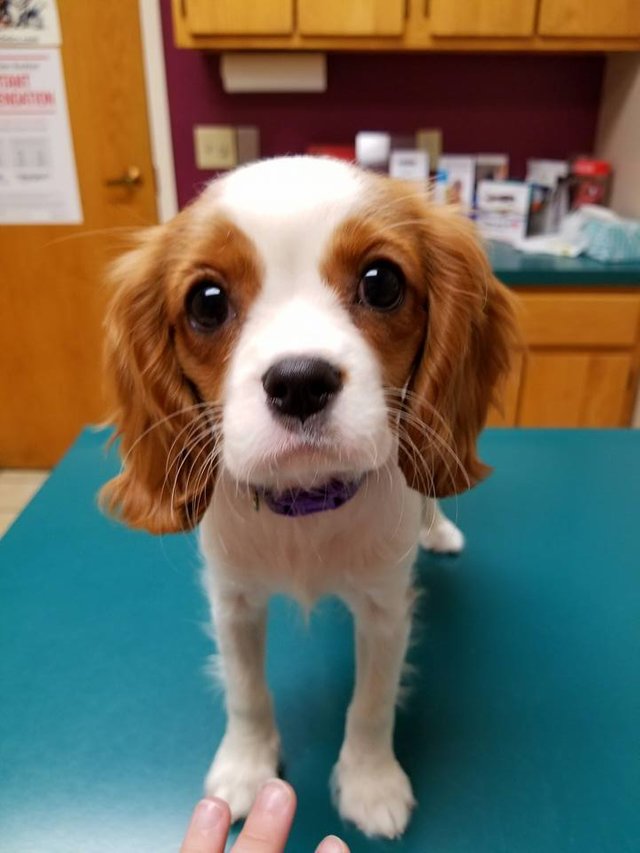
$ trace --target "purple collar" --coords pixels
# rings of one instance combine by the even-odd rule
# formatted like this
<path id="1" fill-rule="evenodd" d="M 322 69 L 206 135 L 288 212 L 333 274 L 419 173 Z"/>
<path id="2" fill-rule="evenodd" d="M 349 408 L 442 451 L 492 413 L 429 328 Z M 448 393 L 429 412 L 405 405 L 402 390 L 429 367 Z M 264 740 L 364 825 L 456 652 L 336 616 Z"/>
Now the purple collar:
<path id="1" fill-rule="evenodd" d="M 295 488 L 276 493 L 267 489 L 254 489 L 255 509 L 259 509 L 260 498 L 276 514 L 292 517 L 299 517 L 329 510 L 338 509 L 350 500 L 357 492 L 365 478 L 361 477 L 352 481 L 342 481 L 334 478 L 327 483 L 309 490 Z"/>

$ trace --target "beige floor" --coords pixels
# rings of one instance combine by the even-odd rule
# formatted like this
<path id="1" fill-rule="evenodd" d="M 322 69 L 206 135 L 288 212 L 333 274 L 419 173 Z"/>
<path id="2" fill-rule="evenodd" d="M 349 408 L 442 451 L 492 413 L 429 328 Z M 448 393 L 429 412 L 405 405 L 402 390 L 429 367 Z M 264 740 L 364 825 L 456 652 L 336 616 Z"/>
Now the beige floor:
<path id="1" fill-rule="evenodd" d="M 48 476 L 49 472 L 42 470 L 32 470 L 0 469 L 0 538 L 13 521 L 39 489 Z"/>

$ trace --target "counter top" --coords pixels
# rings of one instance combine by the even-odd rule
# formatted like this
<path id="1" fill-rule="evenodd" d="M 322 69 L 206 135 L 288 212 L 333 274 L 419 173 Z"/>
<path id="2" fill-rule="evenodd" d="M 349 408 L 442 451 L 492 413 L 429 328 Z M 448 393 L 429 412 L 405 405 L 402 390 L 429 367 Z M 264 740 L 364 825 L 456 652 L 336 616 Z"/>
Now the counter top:
<path id="1" fill-rule="evenodd" d="M 331 803 L 328 779 L 339 749 L 353 677 L 353 636 L 349 613 L 332 599 L 321 603 L 308 621 L 281 598 L 271 604 L 267 666 L 284 744 L 286 775 L 298 791 L 299 809 L 288 851 L 312 851 L 325 833 L 343 835 L 353 853 L 497 853 L 570 853 L 619 853 L 636 849 L 640 831 L 640 678 L 640 576 L 639 569 L 640 431 L 492 430 L 482 436 L 482 459 L 496 467 L 493 475 L 474 490 L 445 504 L 466 535 L 467 547 L 458 558 L 421 554 L 417 563 L 418 623 L 410 658 L 416 672 L 397 722 L 397 752 L 414 783 L 418 805 L 405 838 L 392 844 L 373 842 L 341 823 Z M 203 629 L 208 608 L 198 582 L 199 562 L 194 535 L 156 537 L 126 529 L 98 513 L 95 491 L 120 468 L 114 453 L 104 454 L 105 432 L 85 431 L 0 544 L 0 853 L 126 853 L 175 853 L 224 724 L 222 698 L 204 671 L 212 646 Z"/>
<path id="2" fill-rule="evenodd" d="M 583 286 L 587 287 L 610 286 L 640 287 L 640 263 L 620 264 L 606 264 L 583 257 L 568 258 L 537 254 L 533 255 L 519 252 L 507 244 L 490 241 L 486 247 L 496 277 L 506 284 L 538 287 L 569 286 Z"/>

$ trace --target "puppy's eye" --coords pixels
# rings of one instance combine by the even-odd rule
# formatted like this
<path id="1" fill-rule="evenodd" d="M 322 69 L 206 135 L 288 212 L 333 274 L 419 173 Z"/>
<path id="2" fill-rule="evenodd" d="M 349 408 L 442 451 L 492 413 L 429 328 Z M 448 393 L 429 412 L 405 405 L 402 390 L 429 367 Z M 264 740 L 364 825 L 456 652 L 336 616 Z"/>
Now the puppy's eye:
<path id="1" fill-rule="evenodd" d="M 405 289 L 405 281 L 403 273 L 396 265 L 389 261 L 383 260 L 373 262 L 366 267 L 360 279 L 358 294 L 362 303 L 378 311 L 390 311 L 398 307 L 403 300 Z"/>
<path id="2" fill-rule="evenodd" d="M 186 297 L 185 306 L 190 325 L 197 331 L 207 333 L 215 331 L 227 320 L 231 312 L 228 297 L 221 284 L 211 279 L 203 279 L 196 282 L 189 291 Z"/>

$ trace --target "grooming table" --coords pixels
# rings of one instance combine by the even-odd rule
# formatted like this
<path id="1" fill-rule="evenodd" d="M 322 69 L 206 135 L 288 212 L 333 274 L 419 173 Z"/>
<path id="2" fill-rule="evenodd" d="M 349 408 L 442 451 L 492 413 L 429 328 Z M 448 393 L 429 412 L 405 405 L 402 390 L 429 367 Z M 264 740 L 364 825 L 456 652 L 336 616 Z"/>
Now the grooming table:
<path id="1" fill-rule="evenodd" d="M 417 571 L 421 596 L 410 659 L 419 669 L 397 723 L 397 752 L 414 785 L 419 804 L 405 837 L 398 843 L 371 841 L 341 822 L 329 799 L 328 779 L 340 745 L 353 676 L 352 625 L 347 611 L 336 601 L 322 601 L 307 627 L 296 607 L 282 599 L 273 601 L 268 641 L 268 674 L 283 740 L 286 776 L 299 792 L 299 810 L 288 851 L 310 853 L 324 834 L 341 834 L 353 850 L 402 853 L 637 853 L 640 849 L 640 432 L 495 430 L 482 436 L 483 458 L 495 466 L 495 475 L 472 492 L 444 504 L 466 533 L 467 549 L 457 558 L 420 554 Z M 205 672 L 212 645 L 206 634 L 207 606 L 198 581 L 199 559 L 193 534 L 159 538 L 128 530 L 98 513 L 94 499 L 99 486 L 118 469 L 116 456 L 103 450 L 107 434 L 85 431 L 0 544 L 0 852 L 9 853 L 176 853 L 224 725 L 222 698 Z"/>

